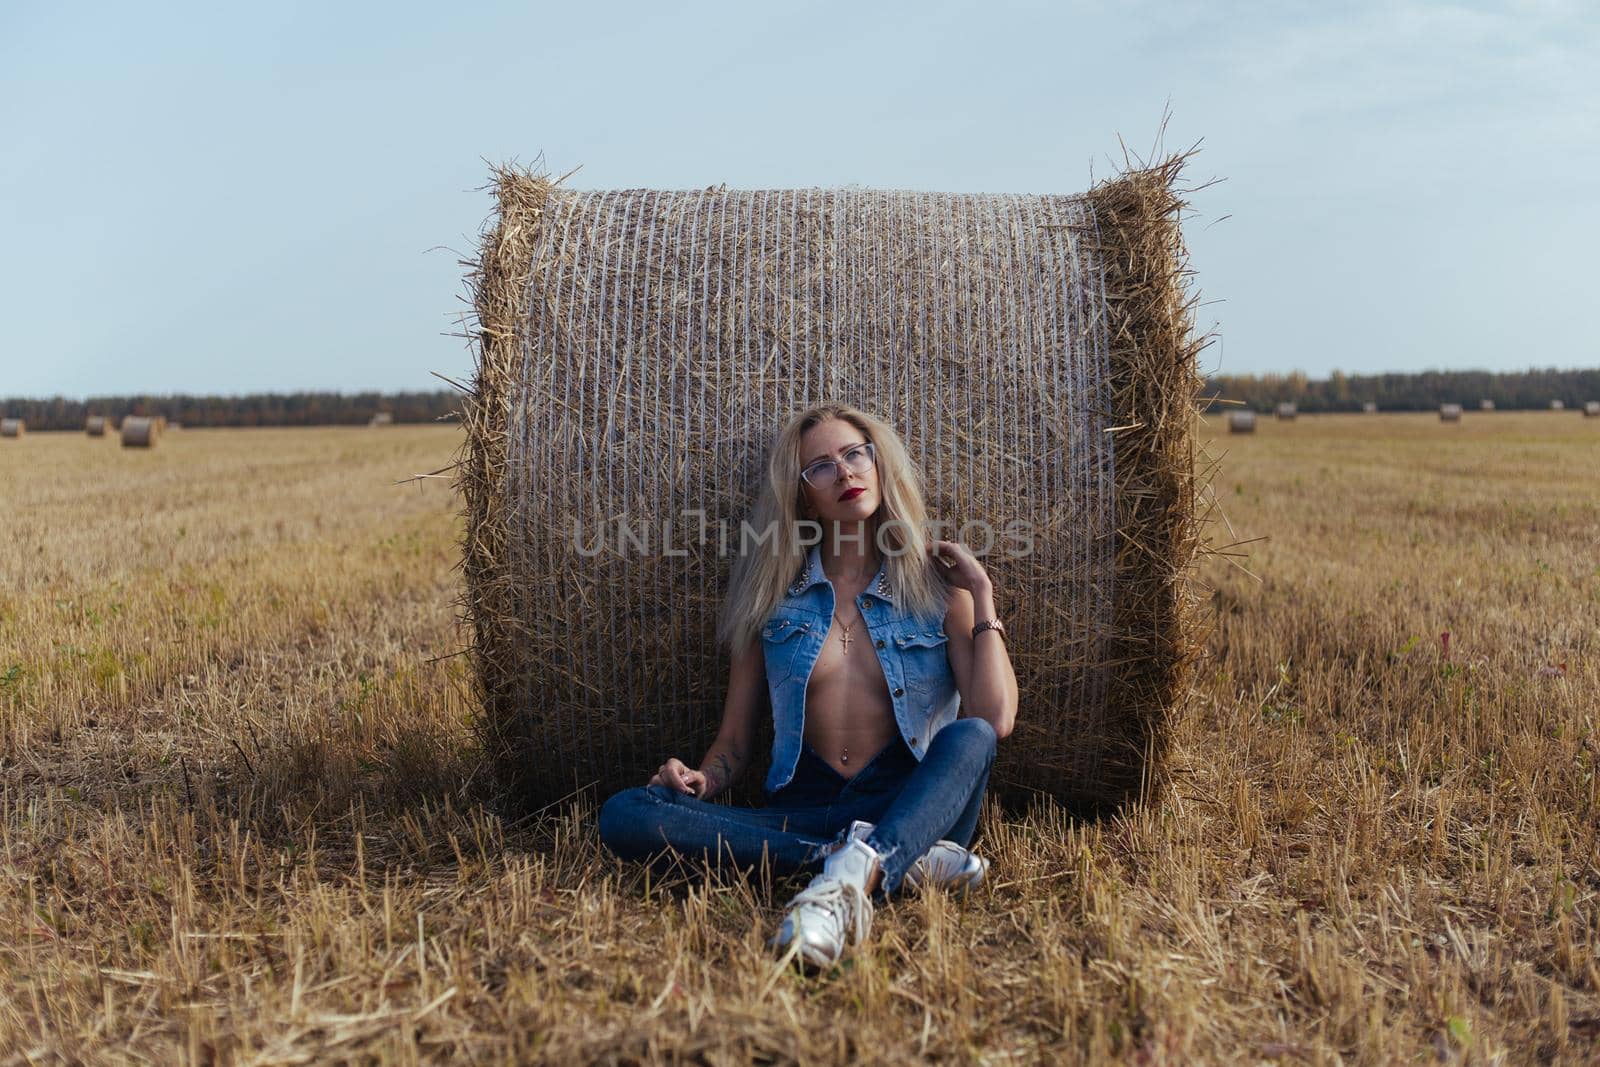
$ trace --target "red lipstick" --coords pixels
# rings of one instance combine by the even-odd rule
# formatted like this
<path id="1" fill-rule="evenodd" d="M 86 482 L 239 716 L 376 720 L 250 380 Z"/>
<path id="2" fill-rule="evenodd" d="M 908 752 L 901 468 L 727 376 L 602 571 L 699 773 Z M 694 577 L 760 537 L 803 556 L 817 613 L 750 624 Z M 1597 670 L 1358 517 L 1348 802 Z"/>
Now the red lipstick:
<path id="1" fill-rule="evenodd" d="M 864 492 L 864 487 L 855 487 L 845 491 L 840 495 L 839 500 L 843 501 L 852 499 L 859 494 Z"/>

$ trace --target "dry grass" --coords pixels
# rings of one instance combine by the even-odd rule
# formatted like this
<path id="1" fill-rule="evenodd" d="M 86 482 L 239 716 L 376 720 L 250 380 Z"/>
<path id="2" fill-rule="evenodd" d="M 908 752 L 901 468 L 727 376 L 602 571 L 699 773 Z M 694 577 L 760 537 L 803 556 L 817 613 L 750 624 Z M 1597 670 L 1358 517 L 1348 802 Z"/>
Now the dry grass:
<path id="1" fill-rule="evenodd" d="M 1600 490 L 1592 478 L 1593 422 L 1533 414 L 1466 420 L 1446 434 L 1434 416 L 1309 417 L 1232 439 L 1211 422 L 1223 460 L 1215 485 L 1238 536 L 1252 538 L 1254 580 L 1214 558 L 1216 630 L 1195 712 L 1175 734 L 1165 802 L 1097 825 L 1072 824 L 1052 807 L 1009 822 L 986 810 L 979 845 L 994 861 L 992 883 L 964 905 L 933 892 L 880 911 L 869 948 L 820 980 L 772 973 L 762 946 L 791 887 L 719 882 L 660 885 L 599 853 L 590 803 L 508 825 L 472 806 L 478 785 L 463 657 L 435 659 L 460 647 L 455 504 L 443 480 L 396 487 L 393 479 L 442 466 L 460 440 L 454 430 L 193 431 L 148 452 L 108 451 L 80 433 L 31 435 L 0 453 L 0 480 L 18 503 L 0 564 L 0 1063 L 585 1062 L 910 1061 L 1001 1062 L 1593 1062 L 1600 1035 L 1596 852 Z"/>

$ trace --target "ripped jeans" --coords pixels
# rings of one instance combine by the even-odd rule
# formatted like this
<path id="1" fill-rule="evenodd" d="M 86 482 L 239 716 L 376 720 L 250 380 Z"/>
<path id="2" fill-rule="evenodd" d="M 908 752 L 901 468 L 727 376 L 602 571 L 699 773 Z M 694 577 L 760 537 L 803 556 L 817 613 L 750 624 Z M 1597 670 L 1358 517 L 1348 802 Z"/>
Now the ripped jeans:
<path id="1" fill-rule="evenodd" d="M 660 872 L 682 859 L 706 859 L 715 870 L 729 862 L 744 875 L 767 865 L 776 876 L 821 871 L 821 846 L 842 839 L 854 819 L 876 824 L 866 841 L 882 856 L 883 880 L 879 890 L 880 899 L 898 888 L 907 871 L 937 840 L 946 839 L 964 847 L 972 840 L 996 749 L 996 733 L 986 720 L 964 717 L 938 730 L 920 763 L 899 735 L 850 779 L 842 776 L 807 745 L 803 746 L 792 781 L 768 797 L 767 807 L 748 808 L 710 802 L 658 785 L 629 788 L 609 797 L 598 815 L 602 843 L 622 859 L 649 861 Z"/>

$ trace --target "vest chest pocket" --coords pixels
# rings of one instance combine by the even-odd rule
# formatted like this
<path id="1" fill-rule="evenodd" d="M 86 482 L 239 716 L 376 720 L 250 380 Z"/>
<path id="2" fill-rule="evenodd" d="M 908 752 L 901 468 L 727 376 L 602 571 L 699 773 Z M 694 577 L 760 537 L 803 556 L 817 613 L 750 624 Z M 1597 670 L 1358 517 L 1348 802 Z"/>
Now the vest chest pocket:
<path id="1" fill-rule="evenodd" d="M 795 663 L 803 643 L 799 637 L 810 630 L 810 623 L 786 618 L 771 619 L 762 627 L 761 634 L 763 653 L 769 684 L 775 688 L 793 677 Z"/>
<path id="2" fill-rule="evenodd" d="M 951 673 L 948 658 L 948 634 L 940 630 L 908 631 L 894 635 L 893 640 L 899 654 L 908 691 L 925 699 L 942 687 Z"/>

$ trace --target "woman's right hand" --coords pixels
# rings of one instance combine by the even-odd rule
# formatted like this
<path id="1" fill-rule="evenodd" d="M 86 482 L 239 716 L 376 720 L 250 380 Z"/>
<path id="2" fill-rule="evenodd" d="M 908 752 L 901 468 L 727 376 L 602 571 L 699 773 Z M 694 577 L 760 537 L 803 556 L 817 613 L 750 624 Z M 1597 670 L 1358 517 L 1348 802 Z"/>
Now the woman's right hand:
<path id="1" fill-rule="evenodd" d="M 697 796 L 704 792 L 707 784 L 706 776 L 700 771 L 688 768 L 681 760 L 674 757 L 668 759 L 650 780 L 648 785 L 663 785 L 686 794 Z"/>

